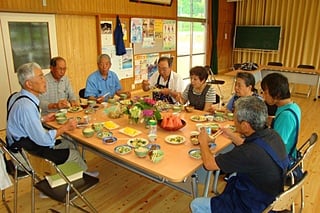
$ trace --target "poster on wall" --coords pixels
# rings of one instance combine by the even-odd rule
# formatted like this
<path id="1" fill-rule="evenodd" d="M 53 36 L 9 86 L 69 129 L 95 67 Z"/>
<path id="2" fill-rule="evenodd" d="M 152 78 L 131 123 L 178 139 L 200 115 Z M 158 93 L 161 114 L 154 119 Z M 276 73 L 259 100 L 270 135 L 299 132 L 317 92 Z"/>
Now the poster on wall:
<path id="1" fill-rule="evenodd" d="M 109 45 L 113 45 L 113 40 L 112 25 L 112 21 L 102 21 L 100 22 L 101 36 L 101 43 L 102 47 L 109 46 Z"/>
<path id="2" fill-rule="evenodd" d="M 158 19 L 157 18 L 154 22 L 154 36 L 156 40 L 162 40 L 163 36 L 163 24 L 162 20 Z"/>
<path id="3" fill-rule="evenodd" d="M 142 47 L 145 48 L 150 48 L 154 47 L 155 42 L 154 41 L 154 34 L 155 36 L 154 27 L 154 19 L 143 19 L 143 23 L 142 27 L 143 31 L 143 42 Z"/>
<path id="4" fill-rule="evenodd" d="M 172 20 L 163 20 L 163 50 L 167 51 L 174 50 L 176 45 L 176 21 Z"/>
<path id="5" fill-rule="evenodd" d="M 157 67 L 157 63 L 159 58 L 159 54 L 157 53 L 151 53 L 149 54 L 135 55 L 134 57 L 134 61 L 135 81 L 133 82 L 137 83 L 141 83 L 143 81 L 141 80 L 146 80 L 150 78 L 151 77 L 153 73 L 157 72 L 158 68 Z"/>
<path id="6" fill-rule="evenodd" d="M 102 49 L 102 53 L 107 54 L 111 57 L 112 66 L 111 66 L 110 70 L 114 71 L 117 75 L 119 79 L 119 80 L 127 78 L 132 78 L 133 76 L 133 49 L 131 48 L 126 48 L 126 54 L 119 56 L 116 55 L 116 50 L 114 45 L 112 46 L 107 46 L 103 48 Z"/>
<path id="7" fill-rule="evenodd" d="M 131 34 L 131 43 L 141 43 L 142 41 L 142 20 L 144 19 L 138 18 L 132 18 L 131 21 L 131 30 L 130 28 Z"/>

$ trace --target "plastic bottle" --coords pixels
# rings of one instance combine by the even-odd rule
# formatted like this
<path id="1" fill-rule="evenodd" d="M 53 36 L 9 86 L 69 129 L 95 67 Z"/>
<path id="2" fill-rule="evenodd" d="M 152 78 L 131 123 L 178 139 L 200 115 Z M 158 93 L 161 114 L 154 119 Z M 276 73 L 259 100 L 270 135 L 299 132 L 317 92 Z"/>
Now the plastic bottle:
<path id="1" fill-rule="evenodd" d="M 150 142 L 152 142 L 152 143 L 156 141 L 157 137 L 157 121 L 155 120 L 149 120 L 149 132 L 148 137 Z"/>

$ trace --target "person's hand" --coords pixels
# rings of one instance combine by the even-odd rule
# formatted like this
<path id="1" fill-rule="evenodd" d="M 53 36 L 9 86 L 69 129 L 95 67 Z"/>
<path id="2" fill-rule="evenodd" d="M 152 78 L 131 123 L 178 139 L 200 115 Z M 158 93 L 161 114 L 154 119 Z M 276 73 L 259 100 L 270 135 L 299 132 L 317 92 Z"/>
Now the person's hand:
<path id="1" fill-rule="evenodd" d="M 96 101 L 96 102 L 100 104 L 100 103 L 104 102 L 104 98 L 106 97 L 101 96 L 97 98 Z"/>
<path id="2" fill-rule="evenodd" d="M 70 104 L 69 103 L 66 99 L 61 99 L 63 100 L 59 100 L 57 104 L 58 104 L 58 109 L 60 109 L 69 108 Z"/>
<path id="3" fill-rule="evenodd" d="M 131 98 L 131 92 L 130 91 L 127 91 L 123 93 L 127 95 L 127 98 Z"/>
<path id="4" fill-rule="evenodd" d="M 65 131 L 69 131 L 74 130 L 77 126 L 77 120 L 75 118 L 72 118 L 68 119 L 68 120 L 66 124 L 64 124 Z"/>
<path id="5" fill-rule="evenodd" d="M 208 110 L 208 112 L 213 113 L 215 112 L 215 108 L 216 108 L 214 104 L 212 104 Z"/>
<path id="6" fill-rule="evenodd" d="M 77 101 L 74 100 L 70 102 L 71 106 L 71 107 L 75 107 L 76 105 L 76 107 L 80 105 L 79 104 Z"/>
<path id="7" fill-rule="evenodd" d="M 200 129 L 200 133 L 198 137 L 198 140 L 200 144 L 200 146 L 204 146 L 203 145 L 208 147 L 208 142 L 209 144 L 210 139 L 207 133 L 205 128 L 203 127 Z"/>
<path id="8" fill-rule="evenodd" d="M 234 135 L 234 133 L 232 129 L 227 127 L 221 127 L 220 130 L 223 131 L 224 134 L 230 138 L 232 138 Z"/>
<path id="9" fill-rule="evenodd" d="M 56 120 L 55 119 L 55 113 L 50 113 L 42 117 L 43 118 L 43 122 L 48 122 Z"/>
<path id="10" fill-rule="evenodd" d="M 142 86 L 143 90 L 145 90 L 146 91 L 150 89 L 150 84 L 148 80 L 143 80 L 142 82 Z"/>
<path id="11" fill-rule="evenodd" d="M 167 88 L 163 88 L 163 90 L 162 88 L 160 92 L 165 95 L 169 95 L 171 90 Z"/>

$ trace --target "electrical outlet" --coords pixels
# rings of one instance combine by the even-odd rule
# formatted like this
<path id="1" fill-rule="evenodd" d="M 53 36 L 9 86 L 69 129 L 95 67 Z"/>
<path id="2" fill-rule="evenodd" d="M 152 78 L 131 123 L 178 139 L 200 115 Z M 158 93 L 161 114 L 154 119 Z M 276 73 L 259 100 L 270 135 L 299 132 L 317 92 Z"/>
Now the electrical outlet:
<path id="1" fill-rule="evenodd" d="M 133 85 L 131 87 L 133 91 L 135 88 L 135 84 L 131 84 Z"/>
<path id="2" fill-rule="evenodd" d="M 228 36 L 226 32 L 224 35 L 224 39 L 227 40 L 228 38 Z"/>

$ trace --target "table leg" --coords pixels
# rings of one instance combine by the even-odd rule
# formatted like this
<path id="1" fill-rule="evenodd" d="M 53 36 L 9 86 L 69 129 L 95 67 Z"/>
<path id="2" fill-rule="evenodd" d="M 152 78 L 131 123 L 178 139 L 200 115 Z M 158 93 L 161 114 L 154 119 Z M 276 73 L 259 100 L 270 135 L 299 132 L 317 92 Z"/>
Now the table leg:
<path id="1" fill-rule="evenodd" d="M 315 95 L 314 101 L 318 100 L 318 98 L 320 98 L 319 94 L 320 84 L 320 75 L 318 75 L 317 85 Z"/>
<path id="2" fill-rule="evenodd" d="M 205 181 L 205 185 L 204 190 L 203 197 L 207 197 L 208 195 L 209 187 L 212 173 L 214 172 L 210 171 L 207 171 L 207 173 Z"/>
<path id="3" fill-rule="evenodd" d="M 192 182 L 191 181 L 192 187 L 192 194 L 193 198 L 199 197 L 198 196 L 198 176 L 196 173 L 191 176 Z"/>

